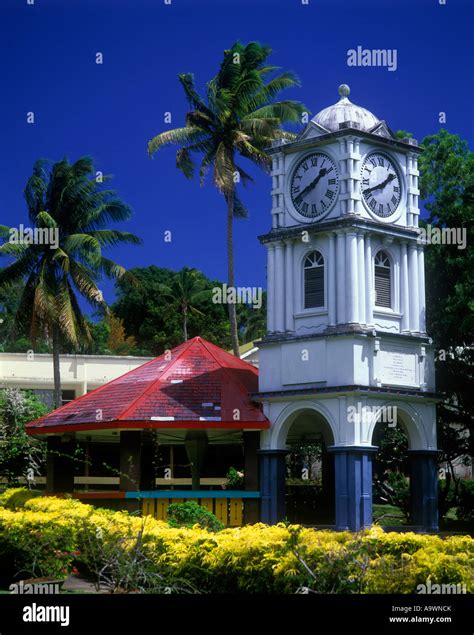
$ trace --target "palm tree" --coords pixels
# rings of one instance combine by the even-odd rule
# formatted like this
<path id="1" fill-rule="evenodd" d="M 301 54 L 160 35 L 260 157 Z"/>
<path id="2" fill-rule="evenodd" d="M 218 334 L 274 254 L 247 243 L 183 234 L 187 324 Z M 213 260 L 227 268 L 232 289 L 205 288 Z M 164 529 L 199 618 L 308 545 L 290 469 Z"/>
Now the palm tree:
<path id="1" fill-rule="evenodd" d="M 248 213 L 237 195 L 236 186 L 239 182 L 247 183 L 253 179 L 236 161 L 237 154 L 268 171 L 270 166 L 270 158 L 265 151 L 275 139 L 282 138 L 292 140 L 296 136 L 281 129 L 281 125 L 287 122 L 300 123 L 305 107 L 294 100 L 272 101 L 283 90 L 300 84 L 291 72 L 285 72 L 268 79 L 279 68 L 266 63 L 272 49 L 253 41 L 246 45 L 236 42 L 231 49 L 224 52 L 224 57 L 218 72 L 208 83 L 205 97 L 200 96 L 195 86 L 193 74 L 179 74 L 179 79 L 192 110 L 186 114 L 186 126 L 160 133 L 148 142 L 148 151 L 150 156 L 164 145 L 173 144 L 180 146 L 176 154 L 176 165 L 187 178 L 192 178 L 195 170 L 193 154 L 201 155 L 199 174 L 202 185 L 208 172 L 212 167 L 214 184 L 225 199 L 227 210 L 227 240 L 228 286 L 234 288 L 233 217 L 245 217 Z M 235 356 L 240 355 L 235 304 L 228 303 L 232 346 Z"/>
<path id="2" fill-rule="evenodd" d="M 188 317 L 189 313 L 194 313 L 202 316 L 204 313 L 198 309 L 195 305 L 201 301 L 207 299 L 211 296 L 212 291 L 208 289 L 203 289 L 202 281 L 199 279 L 197 270 L 184 267 L 177 275 L 170 286 L 166 285 L 160 285 L 161 298 L 168 300 L 177 305 L 182 314 L 183 324 L 183 335 L 184 341 L 188 341 Z"/>
<path id="3" fill-rule="evenodd" d="M 28 328 L 32 342 L 41 334 L 52 340 L 54 381 L 54 401 L 57 408 L 61 403 L 61 391 L 59 358 L 61 342 L 66 341 L 74 347 L 91 338 L 87 321 L 81 310 L 76 292 L 94 307 L 107 308 L 97 284 L 104 275 L 111 278 L 119 278 L 125 274 L 125 269 L 102 255 L 102 248 L 123 243 L 139 244 L 141 240 L 131 233 L 105 228 L 109 222 L 128 220 L 133 212 L 112 190 L 101 189 L 91 157 L 82 157 L 71 165 L 66 158 L 52 165 L 44 159 L 36 161 L 24 191 L 29 217 L 34 238 L 32 242 L 20 239 L 12 240 L 16 229 L 0 225 L 0 236 L 6 240 L 0 247 L 0 255 L 14 258 L 13 262 L 0 270 L 0 288 L 12 288 L 20 281 L 25 281 L 15 320 L 17 327 Z M 111 178 L 104 176 L 102 182 Z"/>

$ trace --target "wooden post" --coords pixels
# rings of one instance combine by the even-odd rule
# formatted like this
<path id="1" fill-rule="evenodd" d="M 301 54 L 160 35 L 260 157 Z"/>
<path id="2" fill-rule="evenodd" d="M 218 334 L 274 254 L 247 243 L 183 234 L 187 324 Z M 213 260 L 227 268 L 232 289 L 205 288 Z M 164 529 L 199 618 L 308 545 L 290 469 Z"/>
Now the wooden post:
<path id="1" fill-rule="evenodd" d="M 155 445 L 154 430 L 143 430 L 141 437 L 141 450 L 140 465 L 141 463 L 140 484 L 139 489 L 143 491 L 155 490 L 155 478 L 156 478 L 154 461 L 155 459 Z"/>
<path id="2" fill-rule="evenodd" d="M 138 491 L 140 486 L 141 460 L 141 431 L 120 431 L 120 482 L 119 489 L 122 491 Z"/>
<path id="3" fill-rule="evenodd" d="M 191 463 L 192 483 L 192 490 L 200 490 L 200 477 L 206 446 L 207 448 L 208 440 L 207 435 L 205 431 L 197 430 L 192 430 L 187 433 L 185 443 L 186 450 L 188 458 Z"/>
<path id="4" fill-rule="evenodd" d="M 68 440 L 64 440 L 59 436 L 52 436 L 47 438 L 47 454 L 46 477 L 46 491 L 49 493 L 74 493 L 74 471 L 73 454 L 75 447 L 75 442 Z"/>
<path id="5" fill-rule="evenodd" d="M 244 453 L 244 489 L 248 490 L 259 491 L 259 460 L 257 452 L 260 446 L 260 433 L 243 431 Z M 244 524 L 250 524 L 259 522 L 259 503 L 258 499 L 244 499 Z"/>
<path id="6" fill-rule="evenodd" d="M 119 489 L 122 491 L 137 491 L 140 489 L 141 469 L 141 430 L 137 431 L 120 431 L 120 466 Z M 123 506 L 129 511 L 136 511 L 140 509 L 139 499 L 129 499 L 123 501 Z"/>

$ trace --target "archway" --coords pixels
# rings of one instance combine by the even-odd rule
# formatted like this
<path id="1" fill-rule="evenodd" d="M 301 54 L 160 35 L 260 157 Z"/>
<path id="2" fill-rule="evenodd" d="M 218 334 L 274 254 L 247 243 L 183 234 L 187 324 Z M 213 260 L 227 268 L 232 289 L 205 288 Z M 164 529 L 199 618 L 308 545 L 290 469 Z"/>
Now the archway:
<path id="1" fill-rule="evenodd" d="M 331 519 L 331 513 L 334 495 L 330 493 L 334 459 L 325 452 L 334 443 L 336 426 L 332 413 L 321 403 L 308 400 L 301 400 L 279 405 L 279 412 L 271 429 L 261 435 L 260 464 L 261 506 L 261 521 L 272 524 L 287 518 L 286 504 L 287 457 L 292 451 L 292 446 L 302 441 L 309 444 L 318 443 L 323 451 L 321 457 L 321 480 L 325 480 L 324 493 L 322 490 L 319 502 L 326 501 L 326 511 L 320 521 L 315 517 L 308 524 L 315 522 L 326 524 L 323 517 Z M 318 510 L 323 511 L 320 503 Z M 308 468 L 308 477 L 312 471 Z"/>
<path id="2" fill-rule="evenodd" d="M 288 452 L 286 456 L 286 486 L 285 490 L 286 516 L 290 522 L 308 525 L 325 526 L 331 526 L 335 524 L 335 494 L 334 457 L 327 449 L 335 443 L 332 431 L 327 421 L 321 413 L 313 408 L 304 407 L 292 413 L 287 426 L 286 445 Z"/>
<path id="3" fill-rule="evenodd" d="M 378 448 L 373 460 L 373 475 L 374 517 L 384 527 L 395 527 L 408 524 L 414 528 L 426 531 L 438 531 L 437 472 L 437 452 L 432 428 L 426 429 L 422 412 L 407 404 L 389 403 L 380 406 L 375 414 L 371 427 L 372 445 Z M 386 506 L 385 513 L 380 514 L 376 506 L 382 504 Z"/>
<path id="4" fill-rule="evenodd" d="M 372 444 L 378 448 L 373 457 L 373 521 L 384 527 L 396 528 L 409 524 L 410 502 L 410 469 L 407 453 L 409 446 L 409 438 L 405 426 L 398 421 L 383 421 L 383 417 L 379 417 L 373 431 Z"/>

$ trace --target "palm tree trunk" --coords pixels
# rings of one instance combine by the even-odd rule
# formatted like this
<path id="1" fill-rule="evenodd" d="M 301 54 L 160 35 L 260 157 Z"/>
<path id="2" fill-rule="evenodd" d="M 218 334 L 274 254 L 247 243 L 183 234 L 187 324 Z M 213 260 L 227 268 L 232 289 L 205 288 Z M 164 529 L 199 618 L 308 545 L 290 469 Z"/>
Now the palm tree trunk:
<path id="1" fill-rule="evenodd" d="M 53 400 L 55 409 L 56 408 L 60 407 L 62 403 L 61 389 L 60 370 L 60 345 L 59 328 L 55 323 L 52 328 L 53 352 L 53 365 L 54 387 L 54 398 Z"/>
<path id="2" fill-rule="evenodd" d="M 187 321 L 187 308 L 185 305 L 183 308 L 183 329 L 184 341 L 186 341 L 188 340 Z"/>
<path id="3" fill-rule="evenodd" d="M 228 278 L 228 287 L 234 288 L 235 284 L 234 265 L 233 240 L 234 201 L 233 192 L 226 197 L 227 207 L 227 250 Z M 236 311 L 236 303 L 228 303 L 229 318 L 230 324 L 230 333 L 233 352 L 236 357 L 240 357 L 239 346 Z"/>

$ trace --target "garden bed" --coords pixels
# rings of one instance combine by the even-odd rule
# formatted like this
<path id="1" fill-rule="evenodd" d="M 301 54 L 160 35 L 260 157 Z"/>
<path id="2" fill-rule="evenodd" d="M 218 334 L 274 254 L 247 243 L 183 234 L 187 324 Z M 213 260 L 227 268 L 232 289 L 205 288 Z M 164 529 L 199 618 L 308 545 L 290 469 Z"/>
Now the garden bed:
<path id="1" fill-rule="evenodd" d="M 430 580 L 432 584 L 465 584 L 468 593 L 474 590 L 474 540 L 468 536 L 456 536 L 443 539 L 438 536 L 409 533 L 385 533 L 379 526 L 359 533 L 322 531 L 281 523 L 275 526 L 258 524 L 212 532 L 202 528 L 173 528 L 161 521 L 95 508 L 72 499 L 37 497 L 25 500 L 15 509 L 8 509 L 8 494 L 0 497 L 0 569 L 8 559 L 12 579 L 22 571 L 21 577 L 50 576 L 65 578 L 74 570 L 99 582 L 102 570 L 103 582 L 108 579 L 114 590 L 165 593 L 294 593 L 306 588 L 321 593 L 415 593 L 418 585 Z"/>

